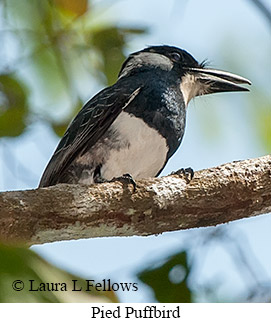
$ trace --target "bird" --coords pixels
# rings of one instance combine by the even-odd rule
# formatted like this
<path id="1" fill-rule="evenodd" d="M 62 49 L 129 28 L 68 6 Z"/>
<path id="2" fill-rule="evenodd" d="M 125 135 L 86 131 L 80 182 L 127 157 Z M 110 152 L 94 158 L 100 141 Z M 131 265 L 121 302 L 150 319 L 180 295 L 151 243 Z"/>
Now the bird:
<path id="1" fill-rule="evenodd" d="M 194 97 L 220 92 L 239 91 L 249 91 L 243 84 L 252 85 L 249 80 L 233 73 L 206 67 L 206 62 L 199 63 L 194 57 L 185 50 L 174 46 L 160 45 L 147 47 L 139 51 L 130 54 L 121 67 L 116 83 L 103 89 L 86 103 L 72 121 L 65 132 L 47 166 L 40 181 L 39 187 L 49 187 L 60 183 L 77 184 L 92 184 L 127 178 L 131 180 L 134 186 L 134 180 L 151 177 L 157 177 L 181 144 L 185 130 L 187 106 Z"/>

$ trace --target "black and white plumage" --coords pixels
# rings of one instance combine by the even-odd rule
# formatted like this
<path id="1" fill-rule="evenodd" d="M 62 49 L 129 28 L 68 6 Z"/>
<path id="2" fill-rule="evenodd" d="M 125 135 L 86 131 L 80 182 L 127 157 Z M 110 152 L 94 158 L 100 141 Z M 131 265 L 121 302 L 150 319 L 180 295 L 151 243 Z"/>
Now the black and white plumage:
<path id="1" fill-rule="evenodd" d="M 91 184 L 110 180 L 128 173 L 135 179 L 140 178 L 157 176 L 180 145 L 185 129 L 186 109 L 189 102 L 193 97 L 210 93 L 229 91 L 246 91 L 247 89 L 237 85 L 244 83 L 251 84 L 248 80 L 227 72 L 204 68 L 203 64 L 199 64 L 189 53 L 176 47 L 166 46 L 153 46 L 130 55 L 123 65 L 116 83 L 110 87 L 104 89 L 87 102 L 67 129 L 45 170 L 40 183 L 41 187 L 50 186 L 59 183 L 78 183 Z"/>

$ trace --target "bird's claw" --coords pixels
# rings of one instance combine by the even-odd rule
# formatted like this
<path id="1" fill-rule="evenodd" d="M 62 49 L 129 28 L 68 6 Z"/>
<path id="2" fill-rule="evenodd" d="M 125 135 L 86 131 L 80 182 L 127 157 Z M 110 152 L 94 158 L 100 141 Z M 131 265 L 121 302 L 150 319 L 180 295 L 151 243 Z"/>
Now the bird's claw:
<path id="1" fill-rule="evenodd" d="M 119 177 L 115 177 L 109 182 L 113 182 L 118 181 L 124 184 L 132 184 L 133 186 L 133 193 L 135 193 L 136 189 L 136 183 L 133 178 L 130 174 L 123 174 L 123 175 Z"/>
<path id="2" fill-rule="evenodd" d="M 185 179 L 188 185 L 189 182 L 190 184 L 190 182 L 193 178 L 194 177 L 194 173 L 193 169 L 189 167 L 190 168 L 182 168 L 175 172 L 173 172 L 169 175 L 182 175 Z"/>

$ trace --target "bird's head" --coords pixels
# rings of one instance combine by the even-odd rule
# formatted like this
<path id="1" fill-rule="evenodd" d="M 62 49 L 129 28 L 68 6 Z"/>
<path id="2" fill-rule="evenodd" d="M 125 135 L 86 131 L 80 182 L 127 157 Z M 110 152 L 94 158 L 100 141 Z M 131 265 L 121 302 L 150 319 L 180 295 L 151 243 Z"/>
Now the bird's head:
<path id="1" fill-rule="evenodd" d="M 160 69 L 165 71 L 179 83 L 184 99 L 186 106 L 193 97 L 220 92 L 241 91 L 250 91 L 246 88 L 239 85 L 242 84 L 251 84 L 250 81 L 240 76 L 224 71 L 205 67 L 205 63 L 198 63 L 194 58 L 194 57 L 184 50 L 173 46 L 152 46 L 131 54 L 124 63 L 119 74 L 119 78 L 126 76 L 133 75 L 143 71 L 154 69 Z"/>

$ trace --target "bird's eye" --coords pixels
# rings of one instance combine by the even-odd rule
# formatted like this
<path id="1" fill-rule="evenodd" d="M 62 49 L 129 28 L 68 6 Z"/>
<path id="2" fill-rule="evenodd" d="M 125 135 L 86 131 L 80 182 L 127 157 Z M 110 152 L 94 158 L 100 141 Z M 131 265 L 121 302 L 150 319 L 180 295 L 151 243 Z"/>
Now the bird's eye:
<path id="1" fill-rule="evenodd" d="M 179 53 L 175 52 L 174 51 L 171 55 L 172 59 L 176 61 L 180 61 L 181 57 Z"/>

